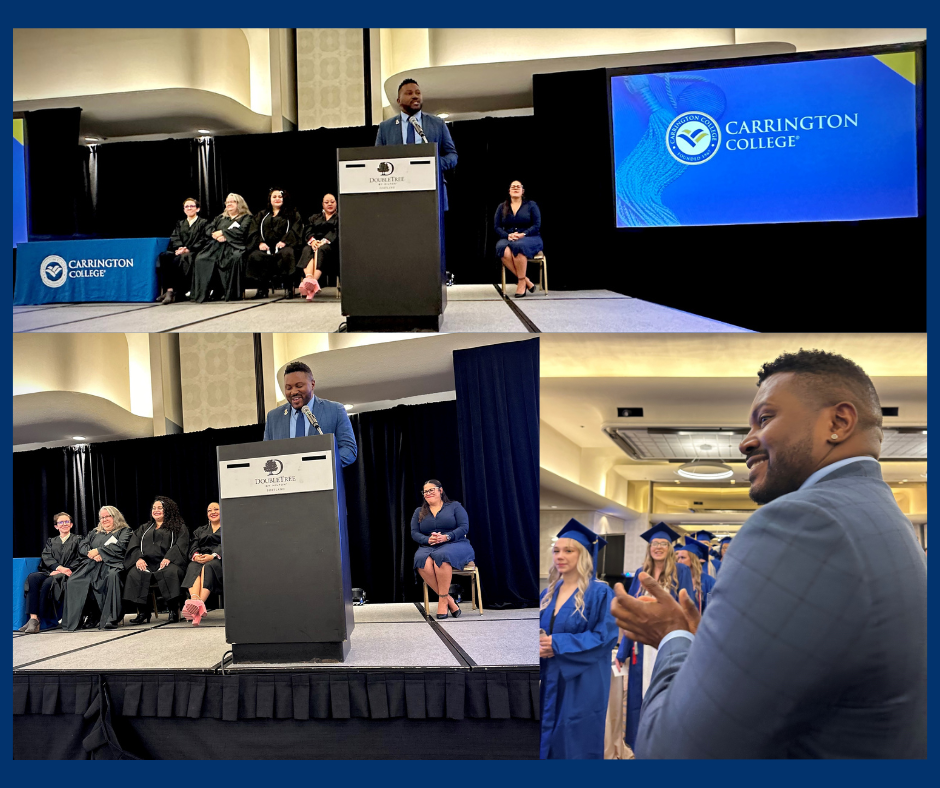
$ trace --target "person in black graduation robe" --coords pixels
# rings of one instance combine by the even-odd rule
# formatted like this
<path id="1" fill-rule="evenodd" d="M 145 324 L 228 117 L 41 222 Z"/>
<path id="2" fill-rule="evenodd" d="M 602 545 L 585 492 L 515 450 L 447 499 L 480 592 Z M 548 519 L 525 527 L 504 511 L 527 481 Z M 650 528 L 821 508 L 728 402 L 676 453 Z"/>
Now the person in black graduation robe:
<path id="1" fill-rule="evenodd" d="M 167 291 L 156 300 L 166 304 L 185 299 L 185 293 L 190 292 L 195 258 L 198 254 L 209 242 L 206 233 L 207 221 L 197 215 L 200 209 L 199 201 L 194 198 L 186 198 L 183 207 L 186 217 L 178 222 L 174 228 L 166 252 L 159 254 L 159 269 L 161 285 Z"/>
<path id="2" fill-rule="evenodd" d="M 88 617 L 83 628 L 113 629 L 122 615 L 121 592 L 121 578 L 126 550 L 132 533 L 123 516 L 115 506 L 103 506 L 99 512 L 99 526 L 88 534 L 80 543 L 78 552 L 82 558 L 81 564 L 72 574 L 66 584 L 62 624 L 62 629 L 69 631 L 77 630 L 82 624 L 83 615 L 88 609 Z"/>
<path id="3" fill-rule="evenodd" d="M 338 279 L 339 274 L 338 267 L 339 258 L 338 243 L 338 214 L 336 210 L 336 198 L 331 194 L 326 194 L 322 200 L 323 211 L 310 217 L 306 223 L 305 241 L 297 267 L 303 271 L 304 279 L 300 288 L 306 292 L 312 284 L 311 279 L 319 284 L 322 275 L 326 274 L 328 278 Z M 318 285 L 314 291 L 320 290 Z"/>
<path id="4" fill-rule="evenodd" d="M 226 198 L 225 211 L 206 226 L 207 244 L 196 257 L 191 295 L 193 301 L 201 303 L 207 301 L 212 292 L 212 300 L 222 300 L 226 301 L 241 300 L 244 288 L 244 269 L 250 226 L 252 218 L 242 195 L 231 193 Z"/>
<path id="5" fill-rule="evenodd" d="M 303 240 L 303 220 L 295 209 L 288 193 L 280 189 L 272 189 L 269 193 L 269 204 L 253 216 L 249 233 L 248 252 L 246 270 L 247 278 L 257 284 L 256 298 L 267 297 L 269 289 L 276 284 L 286 288 L 288 298 L 293 297 L 293 289 L 299 279 L 297 275 L 297 260 Z"/>
<path id="6" fill-rule="evenodd" d="M 57 615 L 49 615 L 49 599 L 53 600 L 52 613 L 56 613 L 54 607 L 64 596 L 65 583 L 70 575 L 80 566 L 82 559 L 78 551 L 81 539 L 71 533 L 73 525 L 71 517 L 68 513 L 60 512 L 54 516 L 54 525 L 59 534 L 48 539 L 42 552 L 39 571 L 32 573 L 27 577 L 26 590 L 28 599 L 27 610 L 29 617 L 26 624 L 18 630 L 30 634 L 38 633 L 40 629 L 40 617 L 59 619 Z"/>
<path id="7" fill-rule="evenodd" d="M 169 623 L 179 622 L 179 610 L 182 593 L 181 581 L 189 560 L 189 532 L 174 501 L 164 496 L 156 496 L 151 511 L 151 518 L 136 530 L 130 540 L 124 563 L 127 574 L 124 590 L 124 598 L 127 603 L 137 605 L 139 615 L 130 622 L 134 624 L 148 623 L 152 614 L 148 600 L 152 580 L 156 584 L 169 609 Z"/>
<path id="8" fill-rule="evenodd" d="M 205 603 L 212 593 L 219 593 L 222 589 L 222 535 L 220 505 L 214 501 L 207 508 L 208 523 L 193 532 L 190 548 L 191 559 L 182 583 L 183 587 L 189 590 L 190 598 L 183 607 L 183 616 L 198 626 L 206 611 Z"/>

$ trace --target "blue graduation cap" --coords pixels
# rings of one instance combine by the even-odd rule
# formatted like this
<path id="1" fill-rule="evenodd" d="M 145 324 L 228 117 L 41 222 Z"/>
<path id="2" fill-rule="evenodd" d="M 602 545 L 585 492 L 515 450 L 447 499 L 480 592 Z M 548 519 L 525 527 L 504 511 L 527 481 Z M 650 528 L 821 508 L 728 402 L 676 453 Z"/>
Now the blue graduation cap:
<path id="1" fill-rule="evenodd" d="M 662 521 L 639 536 L 650 543 L 655 538 L 668 540 L 671 543 L 677 541 L 681 536 Z"/>
<path id="2" fill-rule="evenodd" d="M 707 560 L 708 550 L 707 545 L 690 537 L 686 537 L 685 544 L 675 548 L 676 551 L 685 550 L 694 554 L 702 561 Z"/>
<path id="3" fill-rule="evenodd" d="M 732 541 L 732 537 L 728 536 L 726 536 L 720 540 L 719 545 L 723 545 L 724 544 L 729 543 Z"/>
<path id="4" fill-rule="evenodd" d="M 709 542 L 715 539 L 715 535 L 707 530 L 702 530 L 695 533 L 693 538 L 697 541 L 702 542 Z"/>
<path id="5" fill-rule="evenodd" d="M 599 549 L 607 545 L 607 541 L 575 519 L 570 519 L 557 535 L 557 538 L 569 538 L 575 540 L 583 546 L 592 554 L 595 568 L 596 571 L 598 554 Z"/>

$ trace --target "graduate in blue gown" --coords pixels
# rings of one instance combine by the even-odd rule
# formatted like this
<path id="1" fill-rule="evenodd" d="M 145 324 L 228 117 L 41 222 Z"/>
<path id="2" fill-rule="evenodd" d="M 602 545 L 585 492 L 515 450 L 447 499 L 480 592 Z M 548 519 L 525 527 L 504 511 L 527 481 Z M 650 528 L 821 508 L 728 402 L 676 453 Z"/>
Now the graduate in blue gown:
<path id="1" fill-rule="evenodd" d="M 702 568 L 704 573 L 708 574 L 714 578 L 716 572 L 715 565 L 710 561 L 710 556 L 717 556 L 717 552 L 711 548 L 711 543 L 717 538 L 714 534 L 706 530 L 700 530 L 691 537 L 687 537 L 704 544 L 706 551 L 706 558 L 705 563 Z"/>
<path id="2" fill-rule="evenodd" d="M 691 572 L 688 567 L 677 562 L 673 544 L 680 535 L 663 523 L 659 523 L 640 535 L 648 544 L 644 565 L 635 572 L 628 593 L 637 598 L 645 593 L 638 576 L 643 571 L 656 579 L 677 600 L 680 589 L 685 589 L 693 600 L 695 592 L 692 582 Z M 644 691 L 644 652 L 651 652 L 650 648 L 637 643 L 623 636 L 616 658 L 619 666 L 628 665 L 627 711 L 623 739 L 632 750 L 635 745 Z"/>
<path id="3" fill-rule="evenodd" d="M 720 567 L 724 556 L 732 540 L 732 537 L 724 537 L 719 544 L 717 552 L 713 551 L 711 554 L 713 555 L 712 562 L 716 577 Z"/>
<path id="4" fill-rule="evenodd" d="M 614 592 L 607 584 L 596 579 L 597 551 L 607 542 L 573 518 L 561 530 L 553 547 L 553 562 L 547 589 L 542 593 L 540 619 L 541 729 L 540 758 L 603 759 L 606 716 L 611 682 L 611 653 L 617 642 L 617 627 L 610 610 Z"/>
<path id="5" fill-rule="evenodd" d="M 692 599 L 702 614 L 707 606 L 709 596 L 715 583 L 715 578 L 707 575 L 707 564 L 708 550 L 707 545 L 690 537 L 686 537 L 685 544 L 675 548 L 677 561 L 688 566 L 691 572 L 695 594 Z"/>

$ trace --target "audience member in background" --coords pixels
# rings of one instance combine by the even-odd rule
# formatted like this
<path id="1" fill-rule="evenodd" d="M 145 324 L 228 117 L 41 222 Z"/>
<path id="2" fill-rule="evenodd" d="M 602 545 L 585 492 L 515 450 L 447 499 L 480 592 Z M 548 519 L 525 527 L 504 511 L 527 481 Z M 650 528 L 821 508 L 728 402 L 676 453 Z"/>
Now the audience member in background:
<path id="1" fill-rule="evenodd" d="M 764 364 L 758 375 L 758 391 L 749 411 L 749 432 L 739 446 L 750 472 L 749 497 L 762 506 L 747 519 L 724 558 L 722 582 L 716 585 L 705 617 L 684 597 L 677 603 L 646 576 L 640 579 L 656 601 L 641 606 L 618 585 L 612 612 L 631 637 L 659 648 L 650 690 L 644 703 L 636 751 L 637 758 L 779 759 L 784 758 L 928 758 L 927 567 L 910 523 L 883 480 L 879 459 L 883 441 L 882 410 L 873 382 L 858 365 L 842 356 L 817 350 L 799 350 Z"/>
<path id="2" fill-rule="evenodd" d="M 207 245 L 206 227 L 208 221 L 198 216 L 200 209 L 199 201 L 194 198 L 187 198 L 184 202 L 183 207 L 185 218 L 179 221 L 174 228 L 166 252 L 159 254 L 159 271 L 162 286 L 166 289 L 166 293 L 156 298 L 159 303 L 170 304 L 177 300 L 183 300 L 191 289 L 195 259 L 199 251 Z"/>
<path id="3" fill-rule="evenodd" d="M 461 615 L 461 610 L 454 599 L 449 595 L 453 569 L 462 569 L 475 558 L 474 551 L 467 538 L 469 523 L 467 512 L 460 503 L 449 499 L 444 492 L 440 481 L 433 479 L 424 483 L 422 493 L 425 502 L 415 510 L 411 522 L 412 539 L 420 545 L 414 556 L 414 567 L 432 590 L 438 594 L 437 619 L 447 619 L 449 612 L 455 619 Z"/>
<path id="4" fill-rule="evenodd" d="M 232 301 L 241 299 L 244 287 L 244 259 L 247 247 L 251 218 L 249 209 L 242 195 L 231 193 L 226 197 L 224 212 L 206 226 L 207 244 L 196 257 L 191 300 L 201 303 L 207 301 L 212 292 L 212 300 Z"/>
<path id="5" fill-rule="evenodd" d="M 686 543 L 675 548 L 677 561 L 690 569 L 693 587 L 695 591 L 693 600 L 700 613 L 704 612 L 707 605 L 708 599 L 715 582 L 714 578 L 705 573 L 707 556 L 707 545 L 686 536 Z"/>
<path id="6" fill-rule="evenodd" d="M 180 617 L 181 581 L 185 570 L 189 563 L 189 532 L 174 500 L 164 496 L 156 496 L 152 505 L 150 519 L 135 531 L 128 547 L 125 559 L 127 574 L 123 598 L 129 603 L 137 605 L 138 615 L 129 623 L 136 624 L 149 623 L 152 613 L 150 598 L 151 581 L 154 581 L 169 610 L 169 623 L 178 622 Z"/>
<path id="7" fill-rule="evenodd" d="M 222 588 L 223 571 L 222 566 L 222 539 L 220 507 L 217 501 L 209 504 L 207 511 L 208 523 L 193 531 L 190 547 L 191 559 L 182 583 L 183 587 L 189 590 L 190 598 L 185 604 L 182 611 L 183 616 L 197 626 L 206 612 L 205 603 L 213 592 L 218 593 Z"/>
<path id="8" fill-rule="evenodd" d="M 540 698 L 541 720 L 540 758 L 565 759 L 603 759 L 605 724 L 611 681 L 611 653 L 617 642 L 617 626 L 609 612 L 613 594 L 609 586 L 596 578 L 597 552 L 607 542 L 573 518 L 559 532 L 552 548 L 552 565 L 546 590 L 542 592 L 540 606 Z"/>
<path id="9" fill-rule="evenodd" d="M 714 578 L 715 574 L 715 570 L 709 557 L 713 554 L 712 543 L 716 538 L 714 534 L 704 529 L 694 533 L 691 538 L 703 544 L 707 550 L 705 561 L 702 567 L 702 572 Z"/>
<path id="10" fill-rule="evenodd" d="M 83 560 L 66 583 L 62 627 L 66 631 L 99 627 L 105 629 L 114 629 L 122 615 L 121 577 L 126 552 L 132 533 L 122 514 L 116 507 L 106 505 L 99 510 L 99 525 L 81 540 L 78 551 Z M 88 612 L 83 622 L 86 608 Z"/>
<path id="11" fill-rule="evenodd" d="M 300 285 L 300 289 L 309 302 L 320 289 L 319 281 L 323 273 L 338 278 L 338 218 L 336 198 L 331 194 L 325 194 L 322 201 L 322 212 L 315 214 L 308 219 L 305 236 L 306 241 L 297 266 L 303 270 L 304 278 Z"/>
<path id="12" fill-rule="evenodd" d="M 535 202 L 524 199 L 524 188 L 519 180 L 512 182 L 509 188 L 509 197 L 497 209 L 494 220 L 495 231 L 499 237 L 496 246 L 496 254 L 506 268 L 517 277 L 517 289 L 515 297 L 519 299 L 535 289 L 535 285 L 526 277 L 527 259 L 533 257 L 544 248 L 540 234 L 540 212 Z"/>
<path id="13" fill-rule="evenodd" d="M 718 550 L 711 553 L 714 557 L 712 561 L 716 577 L 718 571 L 720 568 L 726 552 L 732 541 L 732 537 L 724 537 L 719 543 Z"/>
<path id="14" fill-rule="evenodd" d="M 82 558 L 79 552 L 80 539 L 71 533 L 73 525 L 71 516 L 67 513 L 61 512 L 54 516 L 54 526 L 58 534 L 48 539 L 41 555 L 39 571 L 30 574 L 27 578 L 27 611 L 29 615 L 27 623 L 18 630 L 30 634 L 38 633 L 40 629 L 40 614 L 49 611 L 50 607 L 54 612 L 56 603 L 63 598 L 67 579 L 81 564 Z M 51 596 L 52 606 L 48 605 Z"/>
<path id="15" fill-rule="evenodd" d="M 640 572 L 646 572 L 672 597 L 678 599 L 679 591 L 684 589 L 691 597 L 694 593 L 691 571 L 686 565 L 677 562 L 673 544 L 680 536 L 664 523 L 660 523 L 640 535 L 648 544 L 643 566 L 634 573 L 629 593 L 634 599 L 649 595 L 638 579 Z M 655 650 L 624 635 L 621 640 L 616 659 L 618 666 L 628 665 L 628 689 L 626 721 L 624 731 L 626 744 L 634 750 L 642 703 L 650 680 L 655 659 Z"/>
<path id="16" fill-rule="evenodd" d="M 297 259 L 303 240 L 303 222 L 288 193 L 281 189 L 271 189 L 269 193 L 267 206 L 252 217 L 248 244 L 247 277 L 257 283 L 258 289 L 255 298 L 267 297 L 273 284 L 285 286 L 287 298 L 293 298 L 297 265 Z"/>

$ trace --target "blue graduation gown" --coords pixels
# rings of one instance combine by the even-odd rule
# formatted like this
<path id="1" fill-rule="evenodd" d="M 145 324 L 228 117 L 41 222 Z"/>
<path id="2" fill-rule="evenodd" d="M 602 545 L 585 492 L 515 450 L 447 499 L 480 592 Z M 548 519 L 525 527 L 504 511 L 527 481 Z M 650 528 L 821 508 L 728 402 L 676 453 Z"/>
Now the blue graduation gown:
<path id="1" fill-rule="evenodd" d="M 628 665 L 628 686 L 627 709 L 624 738 L 625 741 L 632 750 L 635 746 L 643 697 L 643 658 L 644 648 L 637 648 L 635 663 L 632 654 L 634 642 L 625 636 L 621 641 L 617 656 L 620 661 Z M 698 601 L 692 582 L 691 572 L 687 566 L 677 563 L 678 584 L 676 592 L 671 595 L 678 600 L 678 591 L 684 588 L 691 599 Z M 642 568 L 636 570 L 628 593 L 635 597 L 641 596 L 644 590 L 638 578 Z"/>
<path id="2" fill-rule="evenodd" d="M 611 679 L 611 651 L 617 642 L 617 625 L 610 611 L 614 591 L 605 583 L 594 580 L 585 592 L 583 616 L 575 611 L 575 594 L 571 596 L 558 611 L 552 632 L 552 645 L 555 657 L 540 660 L 541 685 L 540 690 L 541 725 L 540 758 L 575 759 L 603 759 L 605 726 Z M 540 627 L 548 632 L 554 606 L 553 602 L 540 614 Z"/>
<path id="3" fill-rule="evenodd" d="M 698 593 L 695 594 L 693 598 L 702 613 L 704 613 L 708 603 L 710 594 L 716 581 L 715 578 L 705 574 L 701 575 L 702 597 L 703 597 L 700 602 Z"/>

